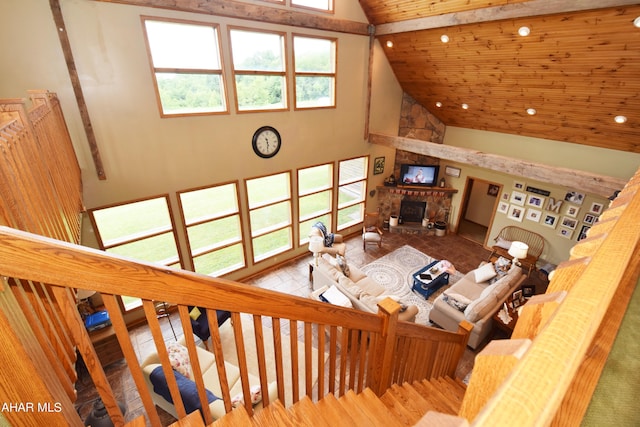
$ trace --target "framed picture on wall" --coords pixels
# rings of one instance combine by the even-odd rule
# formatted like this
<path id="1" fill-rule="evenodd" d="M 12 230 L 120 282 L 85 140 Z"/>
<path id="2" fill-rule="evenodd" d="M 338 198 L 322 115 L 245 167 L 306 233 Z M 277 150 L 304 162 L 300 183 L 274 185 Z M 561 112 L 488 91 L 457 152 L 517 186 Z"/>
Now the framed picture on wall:
<path id="1" fill-rule="evenodd" d="M 539 222 L 541 218 L 542 213 L 540 210 L 534 209 L 529 208 L 528 210 L 527 208 L 526 218 L 527 220 L 535 222 Z"/>
<path id="2" fill-rule="evenodd" d="M 497 196 L 499 192 L 500 188 L 498 185 L 493 184 L 489 184 L 488 186 L 487 195 L 494 197 L 498 197 Z"/>
<path id="3" fill-rule="evenodd" d="M 543 217 L 543 219 L 542 224 L 548 227 L 553 228 L 555 229 L 558 221 L 558 216 L 550 213 L 545 213 Z"/>
<path id="4" fill-rule="evenodd" d="M 450 166 L 445 166 L 445 174 L 449 176 L 456 177 L 460 177 L 461 171 L 461 169 L 459 168 L 454 167 Z"/>
<path id="5" fill-rule="evenodd" d="M 498 213 L 507 214 L 509 208 L 509 204 L 503 201 L 499 202 L 497 210 Z"/>
<path id="6" fill-rule="evenodd" d="M 567 239 L 571 239 L 571 238 L 573 234 L 573 230 L 566 228 L 562 227 L 558 229 L 558 235 Z"/>
<path id="7" fill-rule="evenodd" d="M 515 221 L 522 222 L 524 215 L 524 208 L 516 205 L 510 205 L 507 216 L 510 219 Z"/>
<path id="8" fill-rule="evenodd" d="M 513 184 L 513 188 L 517 190 L 524 190 L 526 185 L 524 182 L 520 181 L 514 181 Z"/>
<path id="9" fill-rule="evenodd" d="M 572 230 L 574 230 L 576 228 L 577 224 L 577 220 L 566 216 L 564 216 L 561 223 L 562 227 L 568 228 Z"/>
<path id="10" fill-rule="evenodd" d="M 577 238 L 577 241 L 579 241 L 587 237 L 587 233 L 591 227 L 587 225 L 583 225 L 581 228 L 581 229 Z"/>
<path id="11" fill-rule="evenodd" d="M 571 191 L 566 193 L 564 200 L 568 202 L 580 205 L 584 202 L 585 195 L 586 194 L 575 191 Z"/>
<path id="12" fill-rule="evenodd" d="M 527 205 L 536 207 L 540 209 L 542 209 L 544 205 L 544 203 L 546 199 L 543 197 L 533 194 L 535 195 L 529 195 L 527 199 Z"/>
<path id="13" fill-rule="evenodd" d="M 583 222 L 590 225 L 594 223 L 596 219 L 596 217 L 595 215 L 591 213 L 586 213 Z"/>
<path id="14" fill-rule="evenodd" d="M 576 218 L 580 210 L 580 208 L 576 206 L 572 205 L 567 205 L 565 213 L 568 216 L 574 218 Z"/>
<path id="15" fill-rule="evenodd" d="M 601 213 L 602 213 L 603 208 L 603 204 L 599 203 L 593 202 L 590 208 L 590 212 L 598 215 Z"/>
<path id="16" fill-rule="evenodd" d="M 385 157 L 376 157 L 374 161 L 374 172 L 373 170 L 374 175 L 381 174 L 384 172 L 385 164 Z"/>
<path id="17" fill-rule="evenodd" d="M 503 192 L 501 198 L 502 201 L 508 202 L 510 199 L 510 193 L 506 192 Z"/>
<path id="18" fill-rule="evenodd" d="M 523 193 L 518 191 L 513 191 L 511 194 L 510 202 L 515 205 L 522 206 L 524 206 L 526 198 L 526 194 Z"/>

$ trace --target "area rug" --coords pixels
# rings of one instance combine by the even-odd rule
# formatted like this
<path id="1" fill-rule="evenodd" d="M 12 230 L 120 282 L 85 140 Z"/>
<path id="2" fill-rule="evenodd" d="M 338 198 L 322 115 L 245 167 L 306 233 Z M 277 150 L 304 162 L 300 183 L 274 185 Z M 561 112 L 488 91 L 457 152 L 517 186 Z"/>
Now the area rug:
<path id="1" fill-rule="evenodd" d="M 400 297 L 401 302 L 408 305 L 415 305 L 419 308 L 415 323 L 430 326 L 429 312 L 436 297 L 448 287 L 464 276 L 458 272 L 450 275 L 448 286 L 444 286 L 434 293 L 427 300 L 421 295 L 412 291 L 413 274 L 435 260 L 431 257 L 408 245 L 405 245 L 361 268 L 363 272 L 387 289 L 388 293 Z"/>

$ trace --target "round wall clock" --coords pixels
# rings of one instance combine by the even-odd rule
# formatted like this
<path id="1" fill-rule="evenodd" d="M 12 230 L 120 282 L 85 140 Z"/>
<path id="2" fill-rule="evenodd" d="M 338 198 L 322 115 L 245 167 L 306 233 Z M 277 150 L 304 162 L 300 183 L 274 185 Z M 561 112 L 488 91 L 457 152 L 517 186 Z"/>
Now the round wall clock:
<path id="1" fill-rule="evenodd" d="M 276 129 L 270 126 L 264 126 L 258 129 L 257 129 L 252 138 L 252 144 L 254 152 L 259 156 L 263 158 L 271 158 L 277 154 L 281 147 L 281 137 Z"/>

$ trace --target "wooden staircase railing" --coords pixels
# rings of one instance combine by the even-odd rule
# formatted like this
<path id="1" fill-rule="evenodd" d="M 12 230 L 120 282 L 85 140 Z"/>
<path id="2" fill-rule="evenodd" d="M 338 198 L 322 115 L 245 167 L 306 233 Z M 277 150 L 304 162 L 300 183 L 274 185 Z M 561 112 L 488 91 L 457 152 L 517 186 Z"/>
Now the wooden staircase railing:
<path id="1" fill-rule="evenodd" d="M 204 404 L 205 394 L 187 307 L 196 304 L 209 310 L 231 311 L 246 411 L 251 414 L 247 361 L 243 357 L 246 351 L 242 334 L 247 332 L 240 314 L 247 313 L 252 318 L 264 405 L 270 404 L 266 386 L 268 382 L 262 325 L 265 320 L 272 325 L 276 358 L 275 376 L 278 387 L 278 400 L 298 402 L 301 393 L 315 401 L 330 392 L 339 396 L 350 390 L 360 392 L 368 388 L 381 395 L 393 382 L 429 378 L 453 373 L 469 336 L 398 322 L 399 305 L 389 298 L 380 304 L 380 313 L 375 315 L 335 306 L 186 271 L 177 271 L 165 267 L 135 262 L 99 251 L 0 226 L 0 274 L 10 278 L 8 287 L 16 295 L 30 292 L 27 283 L 47 283 L 71 335 L 71 342 L 77 346 L 112 418 L 123 423 L 123 418 L 77 310 L 71 288 L 90 289 L 100 292 L 108 310 L 119 342 L 152 425 L 159 425 L 153 402 L 145 384 L 140 366 L 116 300 L 116 295 L 125 295 L 141 298 L 148 323 L 164 368 L 179 418 L 187 415 L 181 402 L 154 307 L 153 301 L 159 299 L 177 305 L 196 383 Z M 290 345 L 296 346 L 298 326 L 304 331 L 304 360 L 298 360 L 298 353 L 295 348 L 290 349 L 292 369 L 296 371 L 301 366 L 304 372 L 305 390 L 297 384 L 285 384 L 281 359 L 286 340 L 279 326 L 286 321 L 290 329 Z M 220 335 L 216 322 L 211 323 L 213 351 L 219 361 L 224 359 Z M 226 411 L 232 411 L 228 384 L 221 383 Z M 309 380 L 314 369 L 319 374 L 315 389 Z M 316 361 L 311 359 L 311 346 L 318 348 Z M 224 364 L 218 366 L 220 378 L 225 378 Z M 205 422 L 210 423 L 212 419 L 205 409 Z M 291 388 L 293 396 L 286 396 L 287 387 Z M 340 342 L 338 338 L 338 327 L 342 330 Z M 329 356 L 325 362 L 325 348 Z M 211 312 L 208 318 L 216 319 Z"/>
<path id="2" fill-rule="evenodd" d="M 552 277 L 546 294 L 533 297 L 523 308 L 510 341 L 492 341 L 478 356 L 460 414 L 474 425 L 508 425 L 529 426 L 538 425 L 579 426 L 583 418 L 640 274 L 640 169 L 590 230 L 587 238 L 579 242 L 572 248 L 570 260 L 560 264 Z"/>

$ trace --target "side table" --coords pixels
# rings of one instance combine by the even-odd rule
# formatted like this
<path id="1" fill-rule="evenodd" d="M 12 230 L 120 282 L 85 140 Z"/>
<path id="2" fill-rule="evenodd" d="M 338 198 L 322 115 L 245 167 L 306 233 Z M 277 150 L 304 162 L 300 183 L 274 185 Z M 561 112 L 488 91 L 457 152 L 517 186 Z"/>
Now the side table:
<path id="1" fill-rule="evenodd" d="M 508 303 L 508 311 L 511 318 L 510 322 L 507 324 L 503 323 L 503 322 L 498 315 L 500 311 L 496 312 L 492 317 L 493 325 L 493 334 L 494 336 L 501 332 L 507 335 L 507 338 L 510 338 L 513 332 L 518 319 L 518 314 L 517 310 L 512 309 Z"/>

